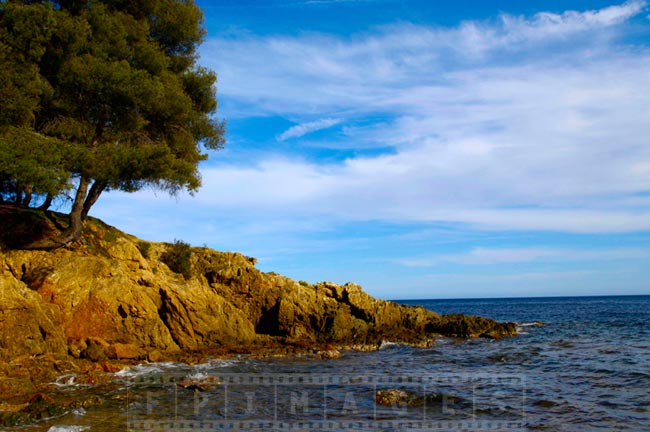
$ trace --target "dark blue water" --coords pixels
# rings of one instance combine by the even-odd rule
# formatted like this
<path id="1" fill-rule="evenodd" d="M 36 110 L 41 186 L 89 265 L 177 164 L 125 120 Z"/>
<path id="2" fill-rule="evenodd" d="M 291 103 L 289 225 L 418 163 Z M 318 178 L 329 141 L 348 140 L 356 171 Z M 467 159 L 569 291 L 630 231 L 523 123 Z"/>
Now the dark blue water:
<path id="1" fill-rule="evenodd" d="M 433 301 L 406 301 L 402 303 L 422 305 L 440 313 L 465 313 L 525 324 L 519 337 L 491 343 L 486 341 L 473 341 L 467 344 L 448 347 L 440 351 L 439 361 L 447 367 L 459 367 L 467 371 L 487 370 L 496 373 L 508 371 L 526 376 L 526 428 L 535 430 L 650 430 L 650 296 L 622 296 L 618 297 L 585 297 L 453 300 Z M 527 325 L 536 321 L 544 323 L 542 327 Z"/>
<path id="2" fill-rule="evenodd" d="M 413 430 L 650 431 L 650 296 L 615 297 L 546 298 L 400 301 L 407 304 L 422 305 L 441 314 L 462 313 L 515 322 L 520 325 L 520 336 L 498 340 L 478 339 L 465 341 L 441 338 L 430 348 L 415 348 L 387 343 L 377 352 L 344 352 L 340 359 L 318 360 L 313 358 L 253 360 L 244 357 L 230 361 L 214 360 L 200 365 L 164 364 L 143 365 L 120 374 L 116 385 L 100 389 L 85 389 L 74 386 L 74 379 L 65 378 L 70 392 L 99 391 L 110 398 L 103 406 L 67 415 L 24 430 L 63 431 L 156 430 Z M 410 406 L 375 404 L 377 391 L 402 390 L 414 401 Z M 221 383 L 198 392 L 181 388 L 175 383 L 184 379 L 204 380 L 217 377 Z"/>

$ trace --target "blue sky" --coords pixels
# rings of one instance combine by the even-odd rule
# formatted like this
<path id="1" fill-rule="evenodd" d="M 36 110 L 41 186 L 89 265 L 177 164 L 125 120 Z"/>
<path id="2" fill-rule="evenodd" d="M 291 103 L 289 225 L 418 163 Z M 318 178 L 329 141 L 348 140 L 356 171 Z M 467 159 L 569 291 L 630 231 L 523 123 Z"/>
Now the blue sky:
<path id="1" fill-rule="evenodd" d="M 265 0 L 200 1 L 209 35 L 201 48 L 201 63 L 218 72 L 219 116 L 227 120 L 227 146 L 202 165 L 203 188 L 198 194 L 169 197 L 162 192 L 110 193 L 102 197 L 92 212 L 107 222 L 143 238 L 156 241 L 182 240 L 223 250 L 238 251 L 259 258 L 259 269 L 281 273 L 298 280 L 360 283 L 372 295 L 390 299 L 628 294 L 650 294 L 650 9 L 646 1 L 471 1 L 437 2 L 426 0 Z"/>

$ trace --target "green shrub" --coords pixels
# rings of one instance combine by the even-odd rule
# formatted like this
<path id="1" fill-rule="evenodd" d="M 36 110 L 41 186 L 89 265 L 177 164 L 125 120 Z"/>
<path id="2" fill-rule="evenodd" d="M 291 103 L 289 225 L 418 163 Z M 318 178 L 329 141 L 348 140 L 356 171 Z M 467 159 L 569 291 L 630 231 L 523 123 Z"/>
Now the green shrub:
<path id="1" fill-rule="evenodd" d="M 106 242 L 111 243 L 118 239 L 118 237 L 119 237 L 117 232 L 113 230 L 108 230 L 104 232 L 103 240 Z"/>
<path id="2" fill-rule="evenodd" d="M 137 243 L 137 247 L 140 252 L 145 259 L 151 258 L 150 257 L 150 253 L 151 243 L 144 241 L 140 241 Z"/>
<path id="3" fill-rule="evenodd" d="M 191 278 L 193 274 L 190 260 L 191 256 L 191 245 L 180 240 L 175 240 L 161 256 L 161 260 L 174 272 L 182 275 L 187 280 Z"/>

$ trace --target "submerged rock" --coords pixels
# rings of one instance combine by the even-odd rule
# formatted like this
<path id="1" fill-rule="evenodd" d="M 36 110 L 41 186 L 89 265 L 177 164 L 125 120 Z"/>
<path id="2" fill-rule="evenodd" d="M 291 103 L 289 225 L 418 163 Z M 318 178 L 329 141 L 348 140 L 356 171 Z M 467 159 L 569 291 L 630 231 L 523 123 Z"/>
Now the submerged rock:
<path id="1" fill-rule="evenodd" d="M 540 400 L 538 400 L 534 402 L 534 405 L 538 407 L 545 408 L 551 408 L 556 406 L 559 404 L 556 402 L 544 399 Z"/>
<path id="2" fill-rule="evenodd" d="M 376 390 L 375 402 L 377 405 L 398 407 L 403 406 L 410 406 L 417 398 L 417 396 L 410 392 L 400 389 L 387 389 L 383 390 Z"/>
<path id="3" fill-rule="evenodd" d="M 184 389 L 189 390 L 196 392 L 202 392 L 207 390 L 211 388 L 222 384 L 221 380 L 217 377 L 211 376 L 205 376 L 207 377 L 195 378 L 189 378 L 182 380 L 177 383 L 177 387 Z"/>
<path id="4" fill-rule="evenodd" d="M 405 407 L 413 408 L 426 406 L 431 412 L 460 408 L 466 408 L 471 402 L 467 401 L 460 397 L 441 393 L 430 393 L 422 394 L 422 392 L 396 388 L 377 390 L 375 394 L 375 405 L 384 406 L 396 408 Z"/>
<path id="5" fill-rule="evenodd" d="M 331 350 L 323 350 L 318 352 L 317 354 L 319 358 L 324 359 L 337 359 L 341 357 L 341 354 L 339 350 L 333 349 L 329 349 Z"/>
<path id="6" fill-rule="evenodd" d="M 13 405 L 4 403 L 0 403 L 0 426 L 17 426 L 32 423 L 37 421 L 62 415 L 73 410 L 82 410 L 102 404 L 102 399 L 98 396 L 91 396 L 84 399 L 69 401 L 58 400 L 42 393 L 37 393 L 30 398 L 27 402 L 20 404 Z"/>

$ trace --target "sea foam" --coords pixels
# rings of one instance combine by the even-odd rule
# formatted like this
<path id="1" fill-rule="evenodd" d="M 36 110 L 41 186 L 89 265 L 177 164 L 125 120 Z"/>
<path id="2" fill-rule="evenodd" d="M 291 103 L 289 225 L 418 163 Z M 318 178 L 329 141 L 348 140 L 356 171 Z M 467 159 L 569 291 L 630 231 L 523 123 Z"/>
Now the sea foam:
<path id="1" fill-rule="evenodd" d="M 74 426 L 52 426 L 49 430 L 48 428 L 48 432 L 81 432 L 90 429 L 90 426 L 76 426 L 72 425 Z"/>

